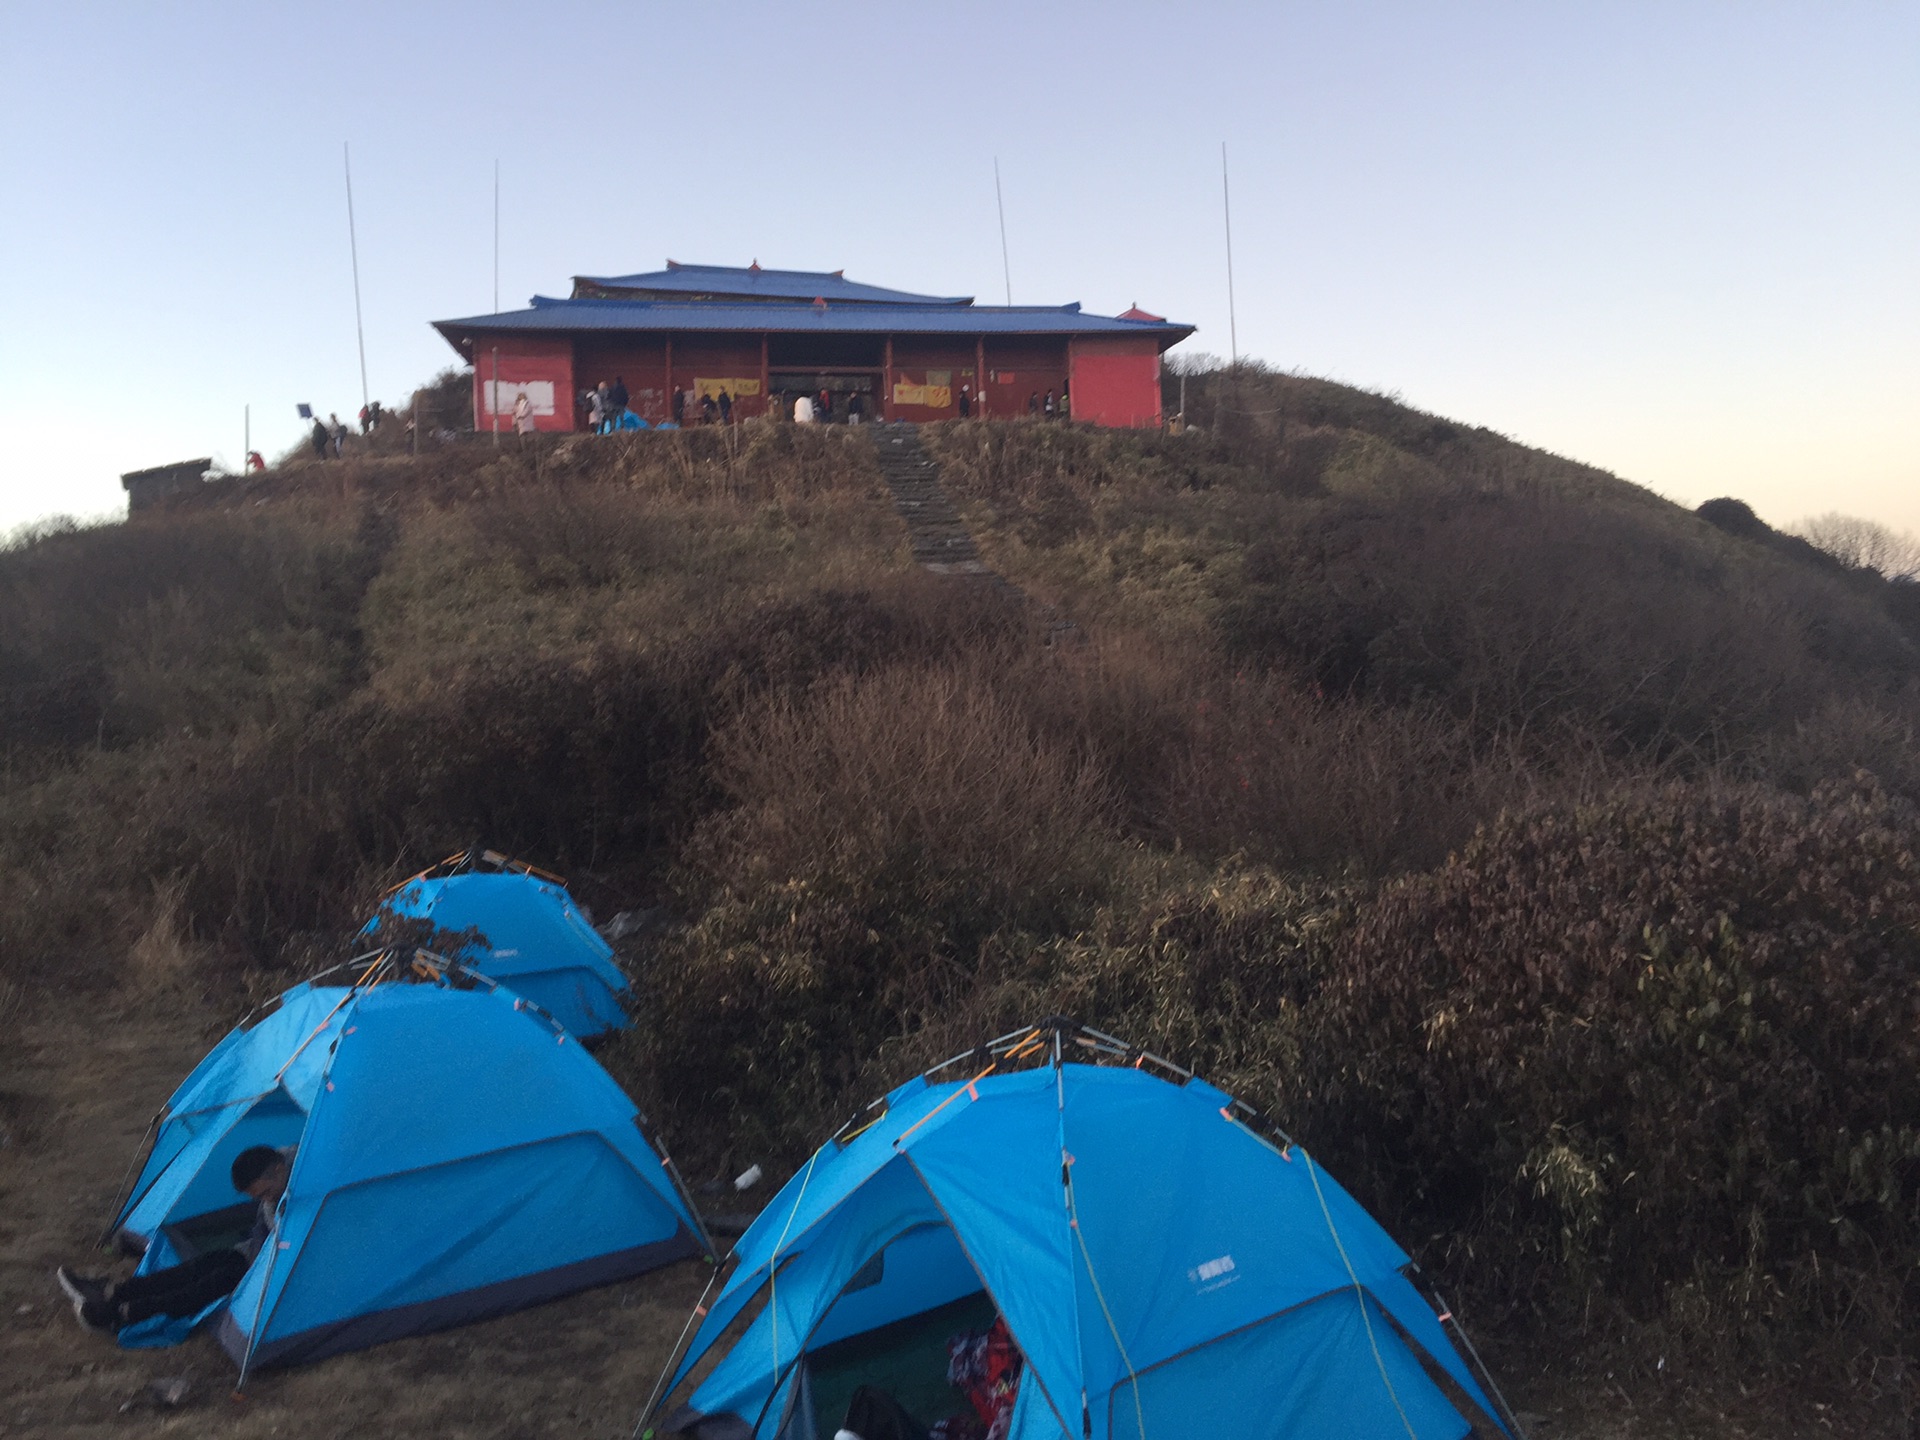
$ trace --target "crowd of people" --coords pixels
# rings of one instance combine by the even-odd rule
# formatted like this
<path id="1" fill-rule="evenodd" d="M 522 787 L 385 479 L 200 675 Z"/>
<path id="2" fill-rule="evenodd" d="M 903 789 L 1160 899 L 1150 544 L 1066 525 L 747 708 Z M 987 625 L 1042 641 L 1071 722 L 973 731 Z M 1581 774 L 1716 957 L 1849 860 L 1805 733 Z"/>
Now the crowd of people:
<path id="1" fill-rule="evenodd" d="M 631 393 L 621 375 L 581 390 L 575 398 L 577 428 L 599 434 L 659 428 L 681 428 L 690 425 L 731 425 L 735 419 L 737 400 L 726 388 L 692 390 L 676 386 L 669 401 L 671 419 L 652 424 L 633 409 Z M 858 389 L 840 395 L 825 386 L 816 392 L 777 391 L 768 397 L 763 413 L 767 418 L 801 424 L 865 424 L 870 418 L 871 399 Z M 314 415 L 310 441 L 316 459 L 342 458 L 352 430 L 332 411 L 324 418 Z M 1057 397 L 1053 389 L 1031 392 L 1026 407 L 1030 419 L 1068 419 L 1068 395 L 1063 385 Z M 538 429 L 535 408 L 525 389 L 516 393 L 510 413 L 510 427 L 515 436 L 528 437 Z M 358 416 L 360 435 L 371 436 L 389 416 L 376 399 L 362 406 Z M 972 417 L 977 400 L 971 386 L 963 382 L 955 393 L 954 402 L 959 419 Z"/>
<path id="2" fill-rule="evenodd" d="M 693 412 L 695 424 L 732 424 L 735 399 L 726 389 L 701 392 L 697 395 L 677 386 L 671 395 L 669 420 L 652 424 L 632 409 L 631 396 L 622 376 L 616 375 L 611 382 L 603 380 L 593 387 L 581 390 L 576 398 L 576 423 L 590 433 L 604 434 L 653 428 L 681 428 L 689 423 L 689 409 Z"/>
<path id="3" fill-rule="evenodd" d="M 632 397 L 622 377 L 618 376 L 581 390 L 576 397 L 576 424 L 585 432 L 601 434 L 657 428 L 684 428 L 690 425 L 729 425 L 735 422 L 737 399 L 726 388 L 693 390 L 675 386 L 669 399 L 669 420 L 650 422 L 632 409 Z M 872 417 L 870 397 L 857 390 L 840 395 L 825 386 L 816 392 L 777 391 L 769 396 L 762 412 L 765 418 L 802 424 L 864 424 Z M 969 387 L 963 386 L 957 400 L 962 419 L 971 413 L 972 399 Z"/>
<path id="4" fill-rule="evenodd" d="M 330 412 L 324 420 L 314 414 L 311 441 L 316 459 L 342 458 L 351 429 L 335 412 Z M 361 436 L 371 436 L 389 416 L 378 400 L 370 400 L 361 407 L 357 416 Z M 264 469 L 264 461 L 256 466 L 251 453 L 248 462 L 250 469 Z"/>

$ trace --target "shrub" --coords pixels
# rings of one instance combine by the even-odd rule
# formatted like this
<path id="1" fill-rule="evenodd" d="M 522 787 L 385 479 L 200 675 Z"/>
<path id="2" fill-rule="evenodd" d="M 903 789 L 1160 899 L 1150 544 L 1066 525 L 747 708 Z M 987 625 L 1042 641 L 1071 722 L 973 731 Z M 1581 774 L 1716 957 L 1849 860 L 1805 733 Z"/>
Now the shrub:
<path id="1" fill-rule="evenodd" d="M 1682 786 L 1502 818 L 1440 870 L 1390 886 L 1341 944 L 1308 1047 L 1310 1135 L 1407 1233 L 1455 1236 L 1489 1290 L 1515 1303 L 1544 1303 L 1603 1290 L 1645 1319 L 1692 1287 L 1718 1298 L 1713 1319 L 1734 1334 L 1743 1319 L 1816 1322 L 1847 1313 L 1876 1344 L 1890 1343 L 1920 1281 L 1920 817 L 1864 778 L 1798 799 L 1764 791 Z"/>

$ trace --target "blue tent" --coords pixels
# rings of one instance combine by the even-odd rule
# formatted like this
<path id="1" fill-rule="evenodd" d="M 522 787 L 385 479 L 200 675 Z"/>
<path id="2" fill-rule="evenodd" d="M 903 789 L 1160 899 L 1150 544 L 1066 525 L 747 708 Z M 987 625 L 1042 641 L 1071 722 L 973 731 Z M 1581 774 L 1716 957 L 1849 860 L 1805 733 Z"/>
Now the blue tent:
<path id="1" fill-rule="evenodd" d="M 470 869 L 450 874 L 429 874 L 410 880 L 383 903 L 383 912 L 429 920 L 442 930 L 477 929 L 489 942 L 485 950 L 473 946 L 453 957 L 471 969 L 536 1002 L 577 1037 L 589 1038 L 629 1024 L 620 999 L 630 984 L 614 961 L 613 951 L 576 908 L 566 888 L 554 878 L 523 870 L 490 871 Z M 361 934 L 372 935 L 381 917 L 375 916 Z"/>
<path id="2" fill-rule="evenodd" d="M 900 1335 L 912 1319 L 971 1296 L 1004 1319 L 1025 1359 L 1009 1439 L 1174 1440 L 1325 1436 L 1436 1440 L 1469 1431 L 1436 1377 L 1501 1424 L 1428 1305 L 1402 1273 L 1409 1258 L 1309 1156 L 1218 1089 L 1178 1071 L 1171 1080 L 1139 1068 L 1063 1061 L 1077 1046 L 1052 1039 L 1050 1065 L 1006 1071 L 1019 1051 L 1003 1045 L 949 1081 L 932 1072 L 899 1088 L 821 1149 L 763 1211 L 736 1246 L 733 1271 L 661 1395 L 669 1397 L 758 1300 L 760 1311 L 662 1430 L 703 1440 L 814 1440 L 832 1435 L 840 1417 L 815 1401 L 822 1353 L 844 1353 L 855 1337 Z M 1037 1030 L 1025 1042 L 1027 1054 L 1047 1054 L 1049 1039 Z"/>
<path id="3" fill-rule="evenodd" d="M 219 1337 L 242 1369 L 297 1362 L 510 1311 L 711 1251 L 674 1174 L 645 1138 L 633 1102 L 568 1033 L 530 1003 L 459 973 L 376 961 L 374 983 L 296 986 L 266 1015 L 229 1033 L 169 1099 L 144 1168 L 114 1222 L 124 1243 L 143 1248 L 142 1273 L 243 1238 L 255 1217 L 228 1179 L 232 1159 L 249 1145 L 298 1146 L 274 1232 L 229 1300 L 190 1322 L 152 1323 L 122 1336 L 128 1344 L 172 1343 L 220 1309 Z"/>

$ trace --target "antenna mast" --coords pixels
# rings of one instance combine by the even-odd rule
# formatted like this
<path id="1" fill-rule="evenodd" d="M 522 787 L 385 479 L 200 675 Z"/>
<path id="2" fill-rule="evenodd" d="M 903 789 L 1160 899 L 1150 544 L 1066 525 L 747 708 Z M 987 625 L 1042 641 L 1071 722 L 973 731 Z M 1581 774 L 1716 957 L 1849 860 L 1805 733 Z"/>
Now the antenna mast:
<path id="1" fill-rule="evenodd" d="M 1007 305 L 1011 307 L 1010 265 L 1008 259 L 1007 237 L 1006 232 L 1004 205 L 997 155 L 994 160 L 994 168 L 997 200 L 1003 256 L 1003 276 L 1005 280 Z"/>
<path id="2" fill-rule="evenodd" d="M 369 403 L 364 344 L 364 332 L 357 261 L 357 243 L 351 186 L 350 149 L 348 143 L 343 141 L 343 165 L 345 173 L 356 318 L 356 325 L 362 386 L 363 408 Z"/>

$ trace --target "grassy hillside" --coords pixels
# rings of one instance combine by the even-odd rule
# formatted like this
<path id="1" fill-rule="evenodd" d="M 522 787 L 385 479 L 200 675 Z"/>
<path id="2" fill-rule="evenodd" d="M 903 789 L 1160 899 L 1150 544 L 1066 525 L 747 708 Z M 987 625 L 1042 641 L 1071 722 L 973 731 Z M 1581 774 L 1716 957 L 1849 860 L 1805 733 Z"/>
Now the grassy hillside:
<path id="1" fill-rule="evenodd" d="M 1327 383 L 1253 374 L 1190 381 L 1195 434 L 1162 436 L 971 422 L 924 432 L 991 565 L 1079 625 L 1065 638 L 1001 591 L 916 571 L 863 434 L 786 428 L 595 438 L 287 467 L 134 524 L 43 536 L 0 554 L 0 1012 L 98 1006 L 130 994 L 227 1013 L 332 955 L 383 885 L 477 840 L 560 869 L 595 909 L 651 907 L 661 922 L 631 950 L 646 1022 L 605 1058 L 664 1123 L 684 1164 L 707 1173 L 796 1156 L 858 1102 L 990 1030 L 1062 1009 L 1179 1057 L 1283 1119 L 1497 1332 L 1561 1336 L 1550 1349 L 1649 1385 L 1721 1373 L 1786 1375 L 1889 1425 L 1915 1397 L 1911 1323 L 1920 1259 L 1920 819 L 1920 634 L 1907 590 L 1689 514 L 1606 474 Z"/>

